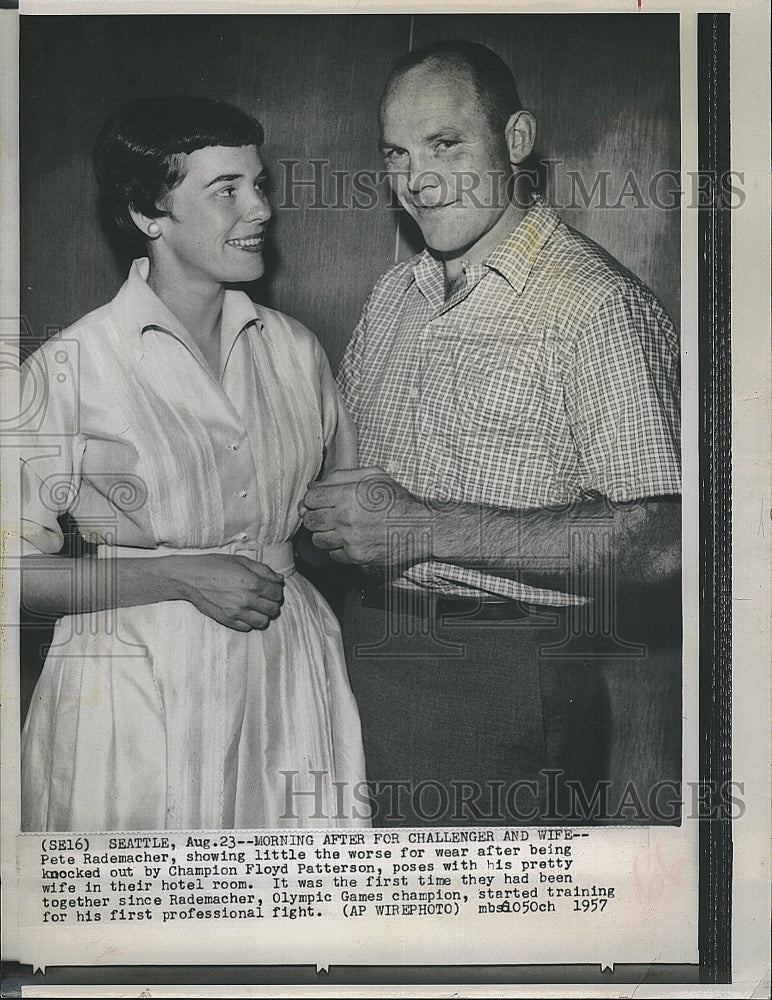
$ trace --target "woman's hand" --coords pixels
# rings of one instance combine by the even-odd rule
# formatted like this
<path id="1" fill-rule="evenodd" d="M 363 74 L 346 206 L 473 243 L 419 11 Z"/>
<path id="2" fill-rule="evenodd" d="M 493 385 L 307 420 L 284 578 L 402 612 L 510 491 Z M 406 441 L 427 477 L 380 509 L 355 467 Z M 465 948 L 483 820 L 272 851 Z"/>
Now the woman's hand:
<path id="1" fill-rule="evenodd" d="M 25 556 L 22 560 L 22 606 L 31 612 L 56 616 L 94 612 L 109 608 L 141 606 L 173 600 L 188 600 L 204 614 L 221 624 L 239 631 L 265 628 L 278 616 L 283 599 L 284 578 L 266 565 L 243 556 L 213 554 L 209 555 L 177 555 L 147 558 L 90 559 L 55 556 Z"/>
<path id="2" fill-rule="evenodd" d="M 283 599 L 284 578 L 266 565 L 243 556 L 214 554 L 187 556 L 169 556 L 155 561 L 173 564 L 165 567 L 170 573 L 170 578 L 176 585 L 175 591 L 179 599 L 187 600 L 204 614 L 221 624 L 238 631 L 263 630 L 278 616 Z"/>

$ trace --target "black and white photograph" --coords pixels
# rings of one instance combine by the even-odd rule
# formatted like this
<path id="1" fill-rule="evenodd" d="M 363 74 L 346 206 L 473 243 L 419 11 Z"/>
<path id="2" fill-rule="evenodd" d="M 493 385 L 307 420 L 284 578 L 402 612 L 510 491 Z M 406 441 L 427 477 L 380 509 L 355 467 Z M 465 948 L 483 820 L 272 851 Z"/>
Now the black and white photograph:
<path id="1" fill-rule="evenodd" d="M 22 746 L 22 828 L 28 830 L 212 829 L 347 825 L 439 825 L 672 820 L 681 767 L 680 265 L 678 17 L 670 14 L 640 24 L 609 16 L 562 18 L 550 29 L 542 16 L 456 18 L 428 17 L 174 17 L 136 18 L 45 19 L 22 33 L 22 309 L 37 347 L 25 364 L 22 398 L 38 425 L 23 461 L 24 613 L 60 616 L 26 712 Z M 342 645 L 336 620 L 303 571 L 341 597 Z M 86 553 L 64 555 L 63 518 Z M 48 281 L 52 259 L 66 261 L 55 283 Z"/>
<path id="2" fill-rule="evenodd" d="M 296 985 L 318 983 L 319 966 L 422 966 L 425 972 L 388 982 L 540 982 L 536 975 L 432 980 L 431 968 L 587 967 L 572 984 L 655 982 L 728 982 L 732 835 L 748 812 L 748 776 L 732 768 L 732 625 L 729 259 L 732 224 L 759 192 L 755 164 L 729 157 L 728 68 L 731 14 L 637 9 L 634 3 L 599 12 L 399 11 L 169 13 L 30 11 L 18 18 L 18 307 L 3 312 L 3 370 L 19 366 L 17 401 L 4 411 L 3 481 L 19 483 L 14 549 L 2 557 L 18 616 L 3 651 L 4 718 L 4 855 L 15 852 L 14 934 L 3 958 L 36 966 L 314 966 Z M 763 470 L 734 439 L 735 469 L 755 468 L 747 496 L 762 505 L 759 540 L 770 535 Z M 758 564 L 749 564 L 744 612 L 759 618 Z M 734 351 L 734 376 L 745 373 L 745 341 Z M 383 983 L 376 973 L 326 983 Z M 766 648 L 751 624 L 751 648 Z"/>

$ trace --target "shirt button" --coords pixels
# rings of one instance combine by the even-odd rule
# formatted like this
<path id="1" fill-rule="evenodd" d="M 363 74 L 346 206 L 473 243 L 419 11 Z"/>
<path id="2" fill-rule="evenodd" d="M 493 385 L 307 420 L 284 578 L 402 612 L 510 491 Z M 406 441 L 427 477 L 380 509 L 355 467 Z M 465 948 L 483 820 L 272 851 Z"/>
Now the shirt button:
<path id="1" fill-rule="evenodd" d="M 239 447 L 239 443 L 233 443 L 229 446 L 233 451 L 237 451 Z"/>
<path id="2" fill-rule="evenodd" d="M 248 494 L 247 491 L 241 491 L 239 495 L 242 498 L 247 498 Z"/>

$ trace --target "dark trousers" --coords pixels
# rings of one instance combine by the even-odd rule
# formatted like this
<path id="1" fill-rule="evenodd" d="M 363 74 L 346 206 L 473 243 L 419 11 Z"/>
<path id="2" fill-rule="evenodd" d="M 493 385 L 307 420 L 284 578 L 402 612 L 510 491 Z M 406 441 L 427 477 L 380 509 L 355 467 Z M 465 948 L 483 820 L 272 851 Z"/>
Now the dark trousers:
<path id="1" fill-rule="evenodd" d="M 442 602 L 356 586 L 347 595 L 342 621 L 349 675 L 361 716 L 368 780 L 372 790 L 375 826 L 511 825 L 561 821 L 566 780 L 589 786 L 603 777 L 607 752 L 607 699 L 597 668 L 575 643 L 566 645 L 571 616 L 564 610 L 515 607 L 511 603 L 482 607 L 470 601 L 467 613 L 455 602 L 446 617 Z"/>

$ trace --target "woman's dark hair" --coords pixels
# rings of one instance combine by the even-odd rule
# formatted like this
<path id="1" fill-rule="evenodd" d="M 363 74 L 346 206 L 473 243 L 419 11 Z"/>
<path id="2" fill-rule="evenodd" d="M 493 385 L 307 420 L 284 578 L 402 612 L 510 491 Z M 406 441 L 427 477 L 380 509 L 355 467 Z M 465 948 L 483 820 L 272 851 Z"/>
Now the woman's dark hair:
<path id="1" fill-rule="evenodd" d="M 230 104 L 209 98 L 182 96 L 153 96 L 136 100 L 115 111 L 102 128 L 93 149 L 93 163 L 100 191 L 100 209 L 114 229 L 125 237 L 141 237 L 130 216 L 130 207 L 150 218 L 158 218 L 169 214 L 167 202 L 169 194 L 185 177 L 185 163 L 182 155 L 210 146 L 261 146 L 264 138 L 262 126 L 251 116 Z"/>
<path id="2" fill-rule="evenodd" d="M 469 73 L 482 110 L 494 132 L 503 132 L 509 117 L 522 108 L 513 74 L 504 61 L 495 53 L 484 45 L 466 40 L 443 40 L 426 45 L 405 55 L 395 62 L 389 75 L 381 100 L 381 106 L 394 86 L 409 70 L 425 64 L 433 65 L 441 69 L 466 69 Z"/>

